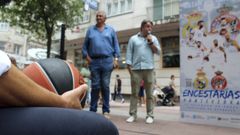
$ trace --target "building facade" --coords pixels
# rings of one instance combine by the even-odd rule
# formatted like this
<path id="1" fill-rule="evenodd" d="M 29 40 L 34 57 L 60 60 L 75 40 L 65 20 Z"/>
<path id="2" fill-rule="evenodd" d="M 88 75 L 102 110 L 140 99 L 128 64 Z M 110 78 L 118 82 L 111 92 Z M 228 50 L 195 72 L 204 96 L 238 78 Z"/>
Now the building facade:
<path id="1" fill-rule="evenodd" d="M 25 35 L 21 34 L 21 32 L 17 29 L 12 28 L 8 23 L 0 21 L 0 50 L 6 51 L 5 52 L 9 55 L 15 58 L 19 67 L 21 68 L 25 67 L 23 66 L 28 63 L 28 62 L 25 56 L 26 56 L 27 52 L 26 53 L 27 42 L 27 38 L 29 38 Z"/>
<path id="2" fill-rule="evenodd" d="M 156 83 L 161 87 L 168 85 L 170 78 L 172 74 L 176 76 L 176 84 L 179 89 L 179 71 L 180 67 L 179 50 L 179 4 L 178 0 L 98 0 L 98 9 L 106 11 L 107 17 L 106 23 L 112 26 L 116 30 L 121 50 L 120 68 L 113 71 L 111 81 L 111 92 L 113 92 L 114 83 L 116 74 L 119 74 L 122 80 L 122 93 L 127 94 L 131 94 L 130 76 L 126 68 L 125 59 L 126 50 L 129 38 L 133 35 L 140 31 L 140 25 L 143 19 L 148 19 L 152 20 L 154 24 L 153 29 L 153 33 L 158 39 L 161 45 L 161 54 L 154 57 L 155 61 L 155 71 Z M 95 24 L 95 19 L 96 11 L 91 9 L 85 11 L 82 19 L 82 23 L 76 27 L 80 29 L 77 34 L 75 32 L 74 36 L 78 35 L 80 37 L 71 40 L 67 40 L 65 46 L 65 50 L 67 55 L 67 59 L 72 60 L 76 66 L 80 69 L 84 63 L 85 60 L 82 59 L 81 50 L 83 43 L 85 34 L 88 27 Z M 72 34 L 68 34 L 69 37 Z M 176 93 L 179 94 L 179 91 Z"/>

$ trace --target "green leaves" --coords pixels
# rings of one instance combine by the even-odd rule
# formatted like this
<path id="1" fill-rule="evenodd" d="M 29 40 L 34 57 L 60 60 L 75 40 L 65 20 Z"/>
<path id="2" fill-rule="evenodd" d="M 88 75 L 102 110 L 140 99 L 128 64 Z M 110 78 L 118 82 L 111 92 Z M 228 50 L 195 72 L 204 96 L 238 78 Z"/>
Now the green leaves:
<path id="1" fill-rule="evenodd" d="M 42 29 L 43 31 L 47 31 L 47 29 L 52 30 L 54 32 L 56 28 L 57 22 L 62 22 L 68 25 L 69 26 L 73 26 L 74 24 L 74 19 L 81 16 L 83 3 L 79 0 L 16 0 L 11 3 L 11 4 L 6 6 L 3 8 L 1 8 L 1 20 L 7 21 L 8 22 L 12 25 L 22 27 L 20 28 L 26 29 L 32 33 L 40 34 L 38 29 Z"/>
<path id="2" fill-rule="evenodd" d="M 9 4 L 5 6 L 1 6 L 0 9 L 0 19 L 3 21 L 9 22 L 11 26 L 17 26 L 27 31 L 33 35 L 38 38 L 42 37 L 48 40 L 52 40 L 50 38 L 54 33 L 57 28 L 57 23 L 60 22 L 65 23 L 68 27 L 74 26 L 75 21 L 73 20 L 77 17 L 81 17 L 83 4 L 81 0 L 11 0 L 13 1 Z M 50 45 L 51 47 L 51 41 L 47 42 L 49 47 Z"/>

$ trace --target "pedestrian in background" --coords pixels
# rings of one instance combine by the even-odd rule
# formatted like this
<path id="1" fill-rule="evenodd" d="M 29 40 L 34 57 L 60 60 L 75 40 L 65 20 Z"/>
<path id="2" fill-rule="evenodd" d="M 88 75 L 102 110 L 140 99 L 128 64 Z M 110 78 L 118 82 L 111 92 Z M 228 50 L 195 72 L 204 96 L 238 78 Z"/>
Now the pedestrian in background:
<path id="1" fill-rule="evenodd" d="M 86 63 L 84 63 L 81 68 L 80 72 L 83 77 L 85 82 L 86 82 L 88 86 L 91 86 L 90 73 L 89 69 Z M 89 106 L 91 97 L 90 93 L 91 89 L 92 88 L 88 87 L 86 94 L 83 100 L 84 105 L 83 103 L 82 106 L 86 106 L 85 105 L 86 102 Z"/>
<path id="2" fill-rule="evenodd" d="M 138 94 L 139 98 L 139 106 L 142 106 L 142 104 L 145 104 L 145 100 L 144 87 L 144 81 L 142 80 L 140 84 L 140 89 Z"/>
<path id="3" fill-rule="evenodd" d="M 138 94 L 140 87 L 139 83 L 140 85 L 141 80 L 144 80 L 144 85 L 146 93 L 146 104 L 147 112 L 146 123 L 150 124 L 154 122 L 153 109 L 154 105 L 152 92 L 154 80 L 154 53 L 159 55 L 160 51 L 160 45 L 157 39 L 154 35 L 151 34 L 153 23 L 149 20 L 143 20 L 141 24 L 140 31 L 140 32 L 132 36 L 129 41 L 128 44 L 126 56 L 126 61 L 127 65 L 131 78 L 131 85 L 132 91 L 131 89 L 130 106 L 130 112 L 129 110 L 130 117 L 125 121 L 129 122 L 133 122 L 136 120 L 137 116 L 137 112 Z"/>
<path id="4" fill-rule="evenodd" d="M 119 75 L 117 73 L 114 87 L 114 93 L 113 100 L 115 101 L 117 97 L 120 97 L 121 99 L 121 103 L 124 103 L 125 101 L 121 93 L 121 90 L 122 82 Z"/>
<path id="5" fill-rule="evenodd" d="M 173 94 L 172 92 L 173 96 L 172 94 L 173 98 L 172 101 L 172 105 L 175 105 L 175 101 L 173 100 L 178 100 L 177 93 L 177 88 L 175 82 L 175 76 L 173 75 L 171 75 L 170 78 L 169 86 L 173 89 Z"/>
<path id="6" fill-rule="evenodd" d="M 102 113 L 103 113 L 105 117 L 109 118 L 110 109 L 109 100 L 110 91 L 109 87 L 111 74 L 114 67 L 118 67 L 118 59 L 120 56 L 120 51 L 117 36 L 115 30 L 111 27 L 109 25 L 105 24 L 106 18 L 106 13 L 103 11 L 97 11 L 96 16 L 96 25 L 89 27 L 89 28 L 86 34 L 82 50 L 83 57 L 87 60 L 91 74 L 91 96 L 90 111 L 97 112 L 98 102 L 100 89 L 103 100 Z"/>

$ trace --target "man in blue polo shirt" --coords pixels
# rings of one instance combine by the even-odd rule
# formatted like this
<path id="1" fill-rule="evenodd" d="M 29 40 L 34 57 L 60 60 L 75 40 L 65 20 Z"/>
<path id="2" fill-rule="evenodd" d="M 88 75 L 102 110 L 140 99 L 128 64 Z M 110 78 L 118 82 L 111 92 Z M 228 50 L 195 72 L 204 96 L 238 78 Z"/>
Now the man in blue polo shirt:
<path id="1" fill-rule="evenodd" d="M 98 11 L 96 15 L 96 25 L 90 27 L 87 32 L 86 35 L 82 50 L 83 58 L 85 58 L 88 62 L 91 74 L 92 85 L 90 86 L 92 87 L 91 96 L 90 111 L 96 112 L 97 110 L 99 95 L 100 89 L 101 91 L 103 100 L 102 113 L 103 113 L 105 117 L 109 118 L 110 107 L 109 104 L 109 100 L 110 88 L 109 90 L 110 79 L 113 68 L 118 66 L 118 59 L 120 56 L 120 51 L 116 33 L 114 29 L 105 23 L 106 19 L 106 13 L 102 11 Z"/>

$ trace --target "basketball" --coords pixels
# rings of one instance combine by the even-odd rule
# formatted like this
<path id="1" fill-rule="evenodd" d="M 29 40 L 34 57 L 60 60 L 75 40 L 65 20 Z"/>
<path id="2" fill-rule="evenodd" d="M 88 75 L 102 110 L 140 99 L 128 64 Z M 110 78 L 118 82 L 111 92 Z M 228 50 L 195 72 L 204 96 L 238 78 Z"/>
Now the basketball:
<path id="1" fill-rule="evenodd" d="M 28 76 L 30 78 L 35 82 L 48 90 L 61 95 L 62 94 L 67 91 L 75 88 L 84 83 L 83 77 L 81 75 L 78 70 L 74 65 L 63 60 L 54 58 L 52 58 L 48 59 L 40 60 L 29 65 L 25 68 L 23 70 L 24 74 Z"/>

